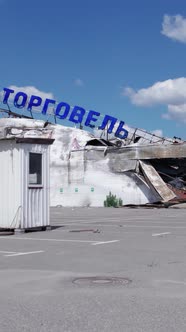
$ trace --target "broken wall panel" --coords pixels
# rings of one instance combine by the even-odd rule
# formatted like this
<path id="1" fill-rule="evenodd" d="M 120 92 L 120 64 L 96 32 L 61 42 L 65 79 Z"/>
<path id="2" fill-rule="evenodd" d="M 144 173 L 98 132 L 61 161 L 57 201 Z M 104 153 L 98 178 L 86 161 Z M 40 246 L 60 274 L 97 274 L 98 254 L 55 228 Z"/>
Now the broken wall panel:
<path id="1" fill-rule="evenodd" d="M 149 161 L 144 161 L 140 160 L 140 165 L 143 173 L 149 183 L 151 184 L 161 197 L 164 202 L 165 200 L 165 202 L 175 198 L 176 195 L 175 195 L 171 189 L 169 189 L 165 182 L 162 179 L 158 173 Z"/>
<path id="2" fill-rule="evenodd" d="M 108 147 L 107 149 L 107 153 L 115 155 L 116 154 L 121 154 L 123 159 L 123 160 L 128 159 L 133 159 L 142 160 L 151 159 L 172 158 L 186 158 L 186 143 L 177 143 L 173 144 L 167 144 L 157 145 L 153 144 L 143 145 L 139 145 L 127 146 L 122 148 L 118 148 Z"/>

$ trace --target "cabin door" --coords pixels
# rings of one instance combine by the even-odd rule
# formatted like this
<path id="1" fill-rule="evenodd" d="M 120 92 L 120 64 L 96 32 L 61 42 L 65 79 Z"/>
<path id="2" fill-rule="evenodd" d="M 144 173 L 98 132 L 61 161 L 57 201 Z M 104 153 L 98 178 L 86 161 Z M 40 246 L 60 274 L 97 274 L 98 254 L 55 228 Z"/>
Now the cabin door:
<path id="1" fill-rule="evenodd" d="M 25 180 L 23 184 L 24 189 L 23 192 L 23 228 L 27 228 L 40 227 L 48 225 L 48 218 L 49 206 L 47 193 L 46 176 L 49 175 L 46 169 L 48 166 L 46 161 L 47 155 L 47 146 L 38 145 L 34 145 L 29 147 L 28 144 L 25 151 L 24 160 L 24 164 Z"/>

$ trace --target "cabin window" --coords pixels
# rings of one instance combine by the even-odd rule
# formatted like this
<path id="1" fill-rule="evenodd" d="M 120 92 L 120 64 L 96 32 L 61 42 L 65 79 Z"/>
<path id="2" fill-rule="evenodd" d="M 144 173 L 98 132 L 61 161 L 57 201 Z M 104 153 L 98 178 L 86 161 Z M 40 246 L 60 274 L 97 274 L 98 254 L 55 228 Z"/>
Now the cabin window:
<path id="1" fill-rule="evenodd" d="M 29 153 L 29 184 L 32 185 L 41 185 L 42 183 L 42 154 L 38 153 Z"/>

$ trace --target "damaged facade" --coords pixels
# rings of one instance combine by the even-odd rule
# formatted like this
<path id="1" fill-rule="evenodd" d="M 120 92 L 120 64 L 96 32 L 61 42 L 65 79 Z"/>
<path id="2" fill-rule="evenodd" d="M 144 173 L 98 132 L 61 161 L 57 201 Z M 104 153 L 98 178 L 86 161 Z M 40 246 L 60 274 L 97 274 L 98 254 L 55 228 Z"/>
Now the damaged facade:
<path id="1" fill-rule="evenodd" d="M 93 177 L 97 177 L 97 173 L 105 172 L 109 175 L 105 184 L 112 193 L 122 198 L 124 205 L 131 204 L 142 204 L 158 202 L 167 202 L 174 199 L 186 199 L 186 142 L 181 142 L 177 143 L 163 140 L 157 143 L 139 144 L 132 143 L 122 147 L 112 146 L 98 145 L 99 139 L 95 147 L 95 140 L 88 142 L 82 151 L 72 151 L 69 163 L 73 165 L 75 159 L 78 164 L 78 160 L 84 161 L 84 174 L 83 178 L 86 178 L 86 173 L 91 171 Z M 114 175 L 116 180 L 120 179 L 116 189 L 113 180 Z"/>
<path id="2" fill-rule="evenodd" d="M 179 198 L 184 199 L 186 196 L 186 142 L 179 140 L 167 140 L 163 138 L 151 137 L 142 131 L 135 131 L 129 138 L 124 141 L 116 140 L 108 140 L 95 137 L 89 133 L 79 129 L 66 127 L 59 125 L 55 125 L 47 124 L 47 129 L 53 133 L 54 143 L 50 148 L 50 206 L 102 206 L 105 199 L 109 192 L 122 199 L 124 205 L 133 204 L 137 205 L 158 202 L 168 202 Z M 0 127 L 29 128 L 40 130 L 45 127 L 42 121 L 19 119 L 0 119 Z"/>

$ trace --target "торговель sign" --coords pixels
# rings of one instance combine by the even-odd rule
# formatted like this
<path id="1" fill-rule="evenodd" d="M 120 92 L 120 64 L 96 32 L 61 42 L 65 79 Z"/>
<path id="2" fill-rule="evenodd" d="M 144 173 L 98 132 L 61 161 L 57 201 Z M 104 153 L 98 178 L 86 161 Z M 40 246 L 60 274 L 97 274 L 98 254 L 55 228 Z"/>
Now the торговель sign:
<path id="1" fill-rule="evenodd" d="M 36 108 L 42 105 L 41 112 L 44 115 L 46 115 L 48 110 L 51 105 L 55 106 L 54 115 L 60 119 L 67 119 L 72 122 L 77 124 L 84 122 L 85 126 L 92 128 L 94 128 L 97 121 L 99 119 L 100 113 L 95 111 L 91 110 L 87 113 L 85 109 L 79 106 L 74 106 L 72 110 L 69 104 L 65 102 L 61 102 L 57 103 L 56 100 L 46 98 L 44 101 L 40 96 L 32 95 L 30 97 L 24 92 L 20 91 L 15 94 L 13 102 L 15 107 L 20 109 L 25 107 L 28 111 L 32 111 L 32 108 Z M 109 115 L 105 115 L 102 122 L 101 126 L 98 127 L 98 129 L 103 130 L 106 128 L 108 133 L 112 133 L 115 126 L 118 121 L 118 119 Z M 125 123 L 124 121 L 120 121 L 114 134 L 117 138 L 123 139 L 128 136 L 128 131 L 125 129 L 123 127 Z M 8 88 L 4 88 L 4 94 L 3 103 L 8 104 L 9 97 L 12 98 L 12 94 L 16 92 L 13 90 Z"/>

